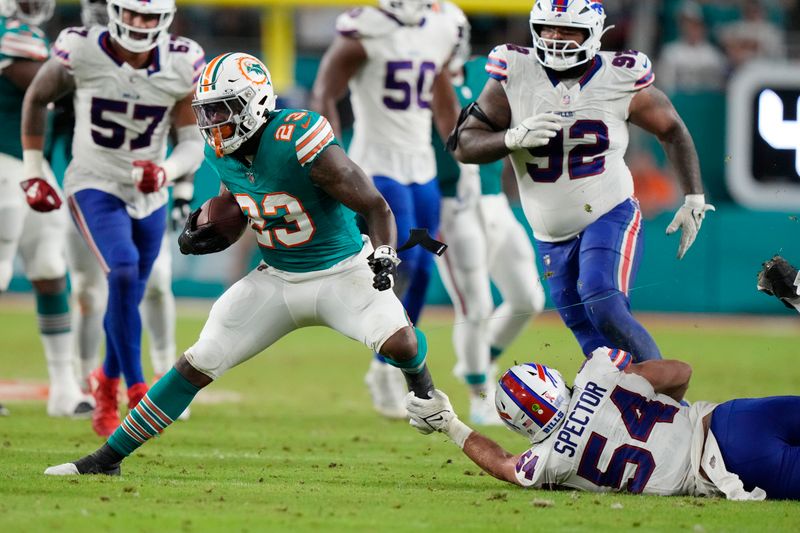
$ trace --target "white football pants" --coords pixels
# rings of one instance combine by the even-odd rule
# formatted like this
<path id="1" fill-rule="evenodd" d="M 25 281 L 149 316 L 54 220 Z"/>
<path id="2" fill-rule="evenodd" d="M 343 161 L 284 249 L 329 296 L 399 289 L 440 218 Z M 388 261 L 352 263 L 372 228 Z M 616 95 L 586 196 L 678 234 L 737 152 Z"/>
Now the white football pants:
<path id="1" fill-rule="evenodd" d="M 457 198 L 443 198 L 440 229 L 442 240 L 448 244 L 447 252 L 436 259 L 441 278 L 454 306 L 455 316 L 453 340 L 456 357 L 464 375 L 486 375 L 490 364 L 490 348 L 502 350 L 510 344 L 533 317 L 543 311 L 545 296 L 535 262 L 533 247 L 523 227 L 516 219 L 504 194 L 482 196 L 474 207 L 464 208 Z M 499 307 L 494 308 L 490 282 L 494 282 L 504 300 Z"/>

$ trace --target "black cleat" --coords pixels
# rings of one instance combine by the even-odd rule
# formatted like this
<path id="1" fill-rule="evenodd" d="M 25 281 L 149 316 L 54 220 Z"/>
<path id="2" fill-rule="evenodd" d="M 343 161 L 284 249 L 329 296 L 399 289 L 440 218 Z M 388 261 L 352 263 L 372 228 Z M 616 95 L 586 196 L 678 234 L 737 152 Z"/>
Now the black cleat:
<path id="1" fill-rule="evenodd" d="M 762 270 L 758 273 L 757 284 L 758 290 L 765 293 L 776 297 L 781 300 L 784 305 L 791 309 L 795 309 L 791 302 L 800 298 L 798 294 L 798 269 L 789 264 L 784 258 L 777 255 L 771 259 L 762 264 Z"/>
<path id="2" fill-rule="evenodd" d="M 59 465 L 47 468 L 44 472 L 45 475 L 63 476 L 66 475 L 92 475 L 99 474 L 113 476 L 117 476 L 121 474 L 120 464 L 123 457 L 116 452 L 105 443 L 100 449 L 74 462 Z"/>
<path id="3" fill-rule="evenodd" d="M 11 413 L 9 411 L 4 405 L 0 404 L 0 416 L 7 416 Z"/>

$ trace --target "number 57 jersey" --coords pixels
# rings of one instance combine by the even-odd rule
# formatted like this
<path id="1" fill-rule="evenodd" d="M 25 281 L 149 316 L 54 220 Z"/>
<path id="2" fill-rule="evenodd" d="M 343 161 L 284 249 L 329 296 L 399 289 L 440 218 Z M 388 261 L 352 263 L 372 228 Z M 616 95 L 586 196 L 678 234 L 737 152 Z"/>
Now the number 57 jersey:
<path id="1" fill-rule="evenodd" d="M 69 195 L 86 188 L 96 188 L 117 196 L 133 207 L 143 202 L 142 194 L 135 190 L 131 177 L 132 161 L 149 160 L 159 164 L 164 161 L 171 122 L 171 112 L 176 102 L 190 94 L 205 64 L 203 49 L 192 40 L 172 36 L 152 50 L 149 65 L 137 70 L 117 57 L 111 46 L 111 38 L 105 27 L 95 26 L 91 28 L 76 27 L 63 29 L 53 47 L 53 54 L 74 77 L 75 132 L 72 146 L 73 160 L 65 178 L 65 192 Z M 157 208 L 166 201 L 166 189 L 146 196 L 146 210 Z M 75 172 L 77 166 L 82 172 Z"/>
<path id="2" fill-rule="evenodd" d="M 592 492 L 621 491 L 662 495 L 691 494 L 695 492 L 696 480 L 690 457 L 694 440 L 694 431 L 702 432 L 702 424 L 697 424 L 697 408 L 684 407 L 665 395 L 655 393 L 648 381 L 638 375 L 625 373 L 621 369 L 630 363 L 630 355 L 625 352 L 600 348 L 593 353 L 576 377 L 571 400 L 564 423 L 547 439 L 535 445 L 521 456 L 516 467 L 516 477 L 522 485 L 535 487 L 564 486 Z"/>
<path id="3" fill-rule="evenodd" d="M 537 239 L 548 242 L 561 242 L 575 237 L 590 224 L 634 194 L 632 176 L 623 159 L 629 140 L 627 121 L 630 102 L 636 93 L 652 84 L 654 80 L 650 59 L 637 51 L 601 52 L 596 55 L 581 78 L 561 81 L 539 63 L 533 49 L 509 45 L 495 47 L 489 56 L 485 70 L 504 88 L 511 110 L 511 127 L 516 127 L 525 119 L 540 113 L 553 113 L 560 116 L 563 128 L 549 144 L 539 148 L 512 152 L 510 156 L 517 178 L 523 209 Z"/>

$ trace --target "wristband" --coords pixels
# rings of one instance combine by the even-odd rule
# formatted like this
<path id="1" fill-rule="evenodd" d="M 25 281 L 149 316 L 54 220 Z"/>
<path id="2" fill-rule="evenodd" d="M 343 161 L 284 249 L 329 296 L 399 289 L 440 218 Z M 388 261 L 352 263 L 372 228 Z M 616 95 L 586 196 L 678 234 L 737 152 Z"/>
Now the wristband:
<path id="1" fill-rule="evenodd" d="M 685 194 L 685 201 L 684 205 L 691 208 L 703 208 L 705 205 L 705 199 L 704 194 Z"/>
<path id="2" fill-rule="evenodd" d="M 43 172 L 44 164 L 43 150 L 33 149 L 23 150 L 23 179 L 40 178 L 44 178 Z"/>
<path id="3" fill-rule="evenodd" d="M 455 417 L 448 425 L 446 432 L 448 436 L 459 448 L 463 450 L 466 440 L 474 431 L 468 426 Z"/>

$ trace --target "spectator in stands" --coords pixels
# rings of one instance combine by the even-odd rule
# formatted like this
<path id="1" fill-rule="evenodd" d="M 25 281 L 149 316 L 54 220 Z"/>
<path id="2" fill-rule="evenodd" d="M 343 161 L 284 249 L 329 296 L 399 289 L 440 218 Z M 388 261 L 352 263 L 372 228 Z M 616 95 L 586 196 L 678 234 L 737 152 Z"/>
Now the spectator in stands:
<path id="1" fill-rule="evenodd" d="M 709 41 L 701 7 L 693 2 L 685 2 L 679 11 L 680 35 L 679 40 L 665 45 L 658 66 L 658 75 L 661 88 L 668 93 L 679 91 L 708 91 L 721 90 L 724 86 L 727 67 L 724 55 Z"/>
<path id="2" fill-rule="evenodd" d="M 742 20 L 723 26 L 720 30 L 720 39 L 732 68 L 735 70 L 753 59 L 779 59 L 785 57 L 785 36 L 783 30 L 768 20 L 761 0 L 747 0 L 743 3 L 742 12 Z"/>

